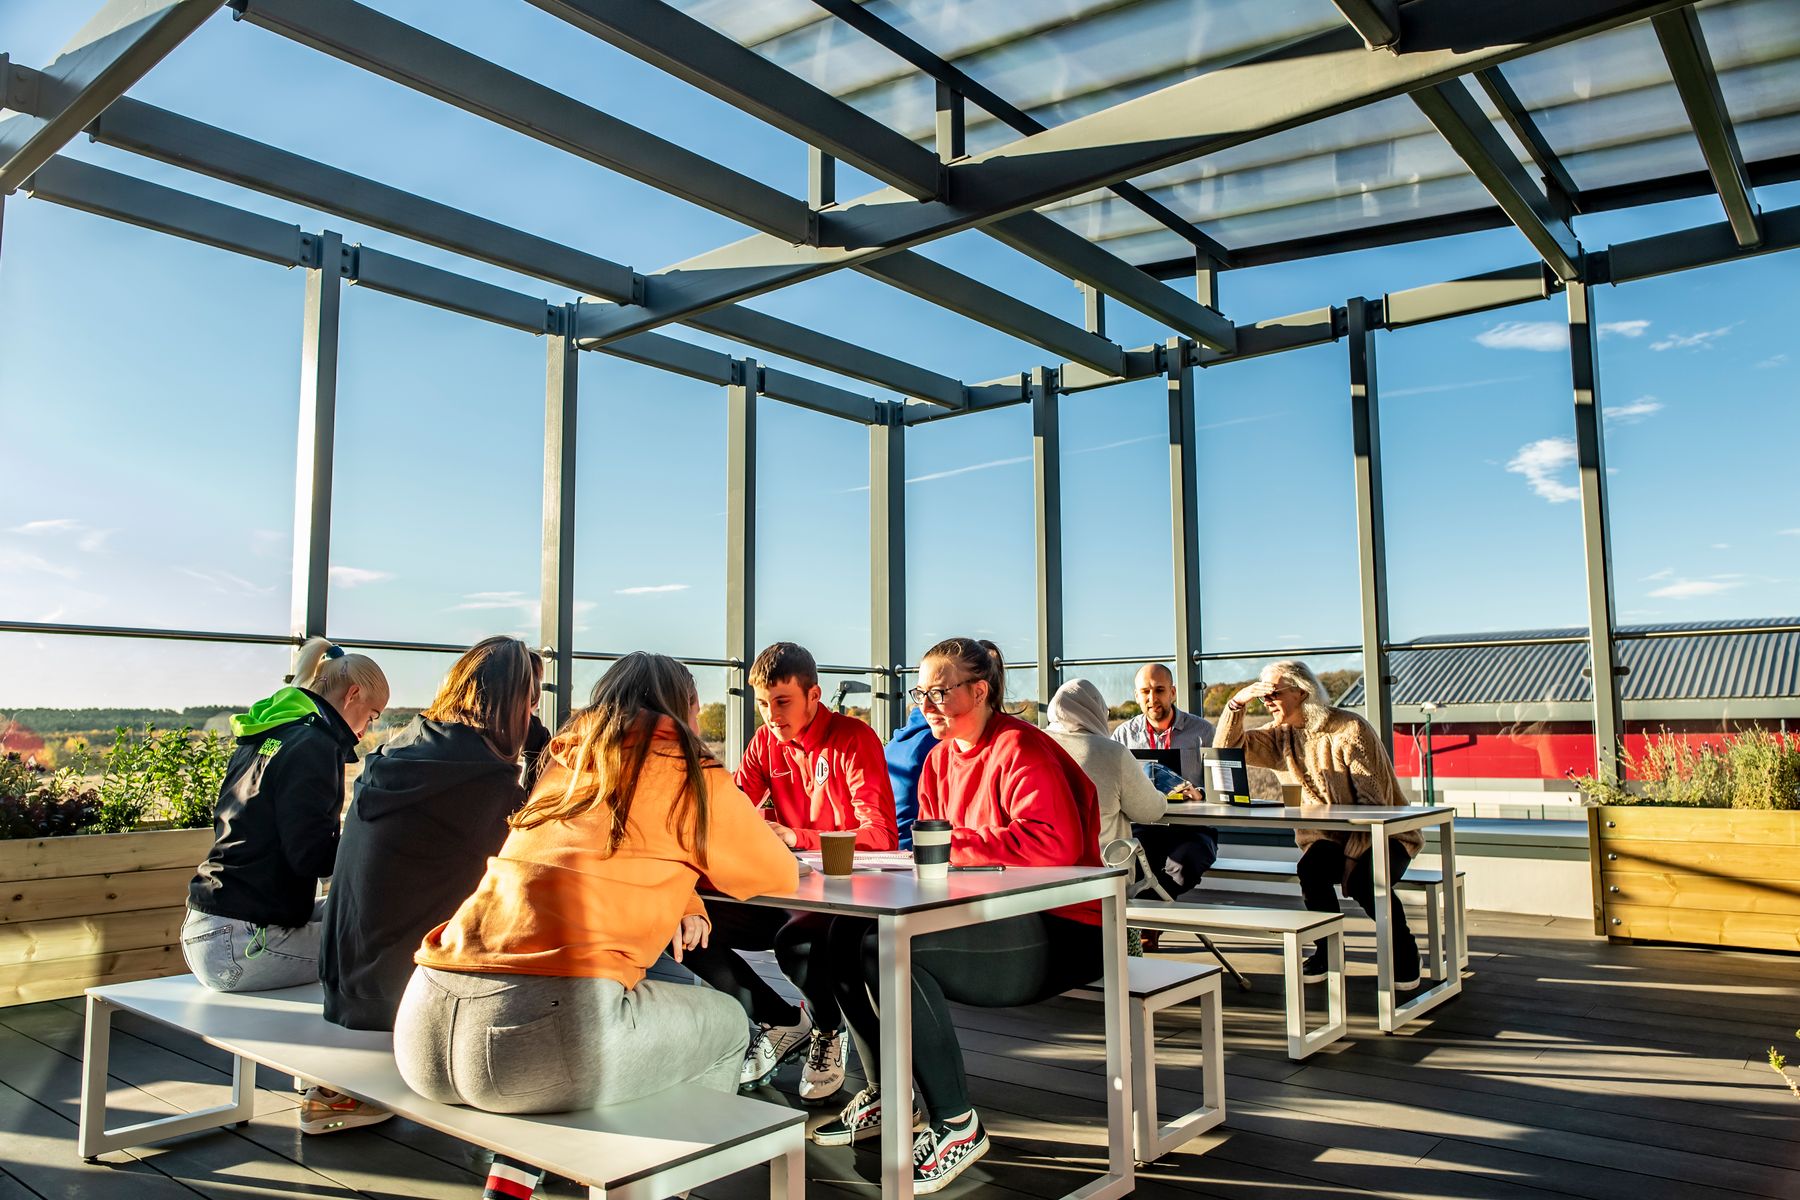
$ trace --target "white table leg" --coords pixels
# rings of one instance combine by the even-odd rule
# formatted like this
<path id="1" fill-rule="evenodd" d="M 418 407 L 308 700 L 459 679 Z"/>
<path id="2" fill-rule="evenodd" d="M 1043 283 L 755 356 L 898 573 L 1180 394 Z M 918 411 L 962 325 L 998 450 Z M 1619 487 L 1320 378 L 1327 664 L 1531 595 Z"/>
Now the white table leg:
<path id="1" fill-rule="evenodd" d="M 1101 900 L 1104 1010 L 1107 1051 L 1109 1158 L 1106 1186 L 1097 1190 L 1110 1195 L 1122 1195 L 1132 1191 L 1134 1178 L 1131 1126 L 1132 1116 L 1129 1087 L 1132 1076 L 1129 1045 L 1125 1036 L 1128 1024 L 1127 963 L 1124 915 L 1124 893 L 1122 880 Z M 1147 1115 L 1147 1127 L 1154 1129 L 1158 1117 L 1153 1108 Z M 1153 1047 L 1145 1046 L 1145 1053 L 1153 1055 Z M 1218 1103 L 1209 1093 L 1207 1101 Z"/>
<path id="2" fill-rule="evenodd" d="M 1389 857 L 1389 833 L 1385 822 L 1375 822 L 1370 826 L 1373 884 L 1373 917 L 1376 932 L 1378 1005 L 1379 1027 L 1385 1032 L 1391 1032 L 1396 1028 L 1395 1011 L 1393 925 L 1390 901 L 1392 886 Z"/>
<path id="3" fill-rule="evenodd" d="M 1447 819 L 1440 826 L 1440 864 L 1444 885 L 1440 890 L 1444 908 L 1443 924 L 1444 930 L 1446 972 L 1444 978 L 1452 984 L 1451 995 L 1461 991 L 1461 969 L 1462 951 L 1466 943 L 1466 930 L 1462 928 L 1461 892 L 1458 883 L 1453 819 Z"/>
<path id="4" fill-rule="evenodd" d="M 913 1178 L 911 1160 L 913 1092 L 911 986 L 911 938 L 903 916 L 883 914 L 877 918 L 880 1022 L 880 1075 L 882 1126 L 880 1135 L 882 1200 L 913 1200 Z"/>

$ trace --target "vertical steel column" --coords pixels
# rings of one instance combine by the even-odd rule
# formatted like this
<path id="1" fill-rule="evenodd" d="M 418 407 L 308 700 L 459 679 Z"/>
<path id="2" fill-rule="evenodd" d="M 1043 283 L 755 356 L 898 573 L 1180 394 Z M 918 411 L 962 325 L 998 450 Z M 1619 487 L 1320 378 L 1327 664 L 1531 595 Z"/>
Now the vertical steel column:
<path id="1" fill-rule="evenodd" d="M 1209 255 L 1200 252 L 1196 258 L 1195 282 L 1196 286 L 1196 299 L 1201 303 L 1217 311 L 1221 311 L 1219 301 L 1219 279 L 1221 272 L 1221 264 Z"/>
<path id="2" fill-rule="evenodd" d="M 1037 630 L 1038 714 L 1040 721 L 1046 719 L 1050 699 L 1059 683 L 1058 663 L 1063 653 L 1062 531 L 1058 373 L 1053 369 L 1039 367 L 1032 370 L 1029 381 L 1033 434 L 1034 522 L 1037 577 Z"/>
<path id="3" fill-rule="evenodd" d="M 1389 641 L 1383 500 L 1377 382 L 1374 305 L 1364 298 L 1351 298 L 1346 303 L 1353 452 L 1353 472 L 1356 508 L 1365 699 L 1365 716 L 1392 753 L 1393 731 L 1390 679 L 1385 648 Z"/>
<path id="4" fill-rule="evenodd" d="M 755 702 L 747 677 L 755 652 L 757 410 L 759 401 L 760 370 L 754 359 L 742 359 L 731 363 L 732 380 L 727 389 L 727 470 L 726 657 L 737 664 L 728 669 L 727 734 L 727 762 L 735 769 L 755 728 Z"/>
<path id="5" fill-rule="evenodd" d="M 871 663 L 884 672 L 875 682 L 871 717 L 875 730 L 885 738 L 902 723 L 906 712 L 904 678 L 898 671 L 906 659 L 906 582 L 905 447 L 904 404 L 884 405 L 884 421 L 870 426 L 870 467 Z"/>
<path id="6" fill-rule="evenodd" d="M 1596 747 L 1596 770 L 1602 778 L 1617 778 L 1622 734 L 1622 724 L 1613 636 L 1612 563 L 1598 373 L 1597 324 L 1590 284 L 1570 281 L 1567 288 L 1581 515 L 1583 529 Z"/>
<path id="7" fill-rule="evenodd" d="M 1106 296 L 1092 285 L 1078 281 L 1075 286 L 1082 296 L 1084 312 L 1084 326 L 1088 332 L 1104 337 L 1106 332 Z"/>
<path id="8" fill-rule="evenodd" d="M 1187 712 L 1200 713 L 1204 686 L 1196 656 L 1202 646 L 1197 453 L 1197 420 L 1191 340 L 1173 337 L 1165 343 L 1164 356 L 1168 410 L 1169 468 L 1175 632 L 1175 660 L 1173 667 L 1179 706 Z"/>
<path id="9" fill-rule="evenodd" d="M 948 85 L 940 82 L 936 87 L 936 151 L 941 162 L 948 163 L 966 156 L 966 102 L 964 96 Z"/>
<path id="10" fill-rule="evenodd" d="M 560 727 L 572 710 L 574 629 L 573 594 L 578 386 L 578 347 L 574 336 L 577 305 L 571 304 L 563 307 L 557 329 L 546 338 L 546 362 L 540 612 L 540 641 L 545 659 L 544 691 L 540 696 L 540 716 L 552 730 Z"/>
<path id="11" fill-rule="evenodd" d="M 315 265 L 307 269 L 304 307 L 294 517 L 291 630 L 299 638 L 326 634 L 341 295 L 347 252 L 340 235 L 327 231 L 312 239 Z"/>

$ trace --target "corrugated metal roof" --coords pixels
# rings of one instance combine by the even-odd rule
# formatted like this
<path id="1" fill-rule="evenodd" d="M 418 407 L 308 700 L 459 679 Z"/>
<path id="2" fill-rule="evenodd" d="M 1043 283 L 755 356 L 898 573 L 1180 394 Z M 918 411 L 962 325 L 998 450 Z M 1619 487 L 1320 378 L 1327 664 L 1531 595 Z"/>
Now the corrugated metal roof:
<path id="1" fill-rule="evenodd" d="M 1778 629 L 1760 633 L 1757 628 L 1800 625 L 1795 617 L 1750 620 L 1621 627 L 1615 644 L 1619 662 L 1628 669 L 1621 681 L 1622 700 L 1737 699 L 1800 696 L 1800 633 Z M 1423 638 L 1389 655 L 1394 705 L 1583 702 L 1593 699 L 1591 683 L 1585 674 L 1590 655 L 1585 642 L 1540 645 L 1431 648 L 1430 643 L 1557 637 L 1586 637 L 1583 627 Z M 1353 706 L 1363 702 L 1363 685 L 1359 679 L 1339 701 Z M 1739 631 L 1707 636 L 1703 631 L 1724 629 Z"/>

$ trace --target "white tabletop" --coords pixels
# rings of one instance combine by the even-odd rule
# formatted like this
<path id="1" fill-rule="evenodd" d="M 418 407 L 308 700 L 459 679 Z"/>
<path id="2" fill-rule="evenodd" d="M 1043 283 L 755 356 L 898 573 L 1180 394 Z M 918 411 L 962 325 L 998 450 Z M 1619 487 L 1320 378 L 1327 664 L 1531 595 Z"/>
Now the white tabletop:
<path id="1" fill-rule="evenodd" d="M 1008 867 L 1000 871 L 951 871 L 943 881 L 925 881 L 908 872 L 859 870 L 848 876 L 830 876 L 816 872 L 801 877 L 794 891 L 755 897 L 747 902 L 799 910 L 877 915 L 922 912 L 970 902 L 1125 875 L 1123 868 L 1069 866 L 1065 867 Z"/>
<path id="2" fill-rule="evenodd" d="M 1220 803 L 1169 802 L 1164 819 L 1188 823 L 1233 824 L 1243 825 L 1266 824 L 1283 827 L 1327 828 L 1349 828 L 1406 821 L 1447 822 L 1454 817 L 1454 809 L 1449 806 L 1385 806 L 1363 805 L 1257 806 Z"/>

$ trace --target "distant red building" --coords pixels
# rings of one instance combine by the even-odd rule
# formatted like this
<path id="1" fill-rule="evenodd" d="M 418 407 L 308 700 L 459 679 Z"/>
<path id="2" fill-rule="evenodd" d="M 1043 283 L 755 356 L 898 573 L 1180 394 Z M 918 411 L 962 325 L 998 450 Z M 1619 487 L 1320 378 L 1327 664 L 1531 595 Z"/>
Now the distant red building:
<path id="1" fill-rule="evenodd" d="M 0 754 L 15 753 L 27 761 L 41 759 L 47 747 L 44 739 L 14 720 L 8 720 L 0 730 Z"/>

